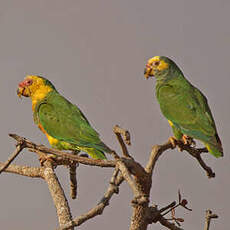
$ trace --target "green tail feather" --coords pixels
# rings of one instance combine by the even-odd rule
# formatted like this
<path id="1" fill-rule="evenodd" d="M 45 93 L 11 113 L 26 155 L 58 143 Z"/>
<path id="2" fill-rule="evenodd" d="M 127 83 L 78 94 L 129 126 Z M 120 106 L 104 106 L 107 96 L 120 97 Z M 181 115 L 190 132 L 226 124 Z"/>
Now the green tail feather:
<path id="1" fill-rule="evenodd" d="M 219 149 L 215 146 L 212 145 L 208 143 L 204 143 L 204 144 L 210 153 L 216 157 L 216 158 L 223 157 L 223 151 L 221 146 L 221 149 Z"/>
<path id="2" fill-rule="evenodd" d="M 94 148 L 84 147 L 78 147 L 79 149 L 87 153 L 94 159 L 100 159 L 104 160 L 102 159 L 107 159 L 103 152 L 98 150 Z"/>

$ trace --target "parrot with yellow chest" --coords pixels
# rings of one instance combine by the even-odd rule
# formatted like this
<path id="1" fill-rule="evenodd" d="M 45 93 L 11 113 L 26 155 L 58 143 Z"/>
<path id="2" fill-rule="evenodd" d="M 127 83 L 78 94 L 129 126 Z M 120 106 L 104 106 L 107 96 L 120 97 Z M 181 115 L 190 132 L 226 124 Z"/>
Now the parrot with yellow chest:
<path id="1" fill-rule="evenodd" d="M 62 150 L 83 151 L 89 154 L 93 159 L 106 159 L 104 152 L 110 153 L 111 149 L 108 147 L 100 140 L 99 135 L 92 127 L 87 119 L 78 107 L 70 102 L 61 95 L 58 92 L 52 83 L 44 77 L 32 75 L 28 75 L 21 83 L 19 83 L 17 92 L 18 96 L 30 97 L 32 101 L 32 108 L 34 121 L 45 135 L 46 135 L 49 142 L 52 147 Z"/>

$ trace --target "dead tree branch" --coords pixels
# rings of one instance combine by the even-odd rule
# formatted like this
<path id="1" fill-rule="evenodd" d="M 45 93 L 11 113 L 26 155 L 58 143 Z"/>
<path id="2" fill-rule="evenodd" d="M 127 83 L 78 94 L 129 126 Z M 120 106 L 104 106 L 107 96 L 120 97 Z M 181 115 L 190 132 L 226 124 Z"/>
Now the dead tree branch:
<path id="1" fill-rule="evenodd" d="M 156 163 L 162 153 L 169 149 L 176 147 L 169 141 L 161 145 L 155 145 L 152 149 L 150 156 L 145 168 L 131 157 L 126 146 L 131 144 L 129 132 L 115 125 L 114 132 L 121 147 L 122 153 L 124 157 L 120 157 L 116 152 L 111 152 L 115 160 L 99 160 L 83 157 L 69 153 L 54 149 L 48 148 L 42 145 L 38 145 L 26 139 L 15 134 L 10 134 L 18 143 L 14 153 L 5 164 L 0 163 L 1 170 L 26 176 L 42 178 L 46 180 L 48 186 L 56 208 L 60 226 L 57 230 L 63 230 L 72 229 L 76 226 L 79 226 L 95 216 L 102 214 L 105 208 L 114 194 L 119 192 L 119 185 L 125 180 L 133 191 L 134 198 L 131 203 L 133 208 L 133 213 L 131 219 L 130 230 L 146 230 L 149 224 L 158 222 L 169 229 L 174 230 L 182 230 L 179 222 L 183 222 L 183 218 L 175 218 L 175 208 L 182 206 L 189 210 L 186 206 L 187 200 L 181 200 L 181 196 L 179 192 L 179 204 L 174 202 L 159 210 L 156 205 L 149 206 L 149 196 L 152 185 L 152 175 L 154 171 Z M 108 188 L 100 202 L 86 213 L 73 219 L 71 214 L 70 209 L 63 190 L 54 171 L 54 167 L 58 165 L 67 165 L 72 166 L 79 163 L 92 166 L 107 167 L 111 167 L 115 168 Z M 41 168 L 35 168 L 22 166 L 10 165 L 10 164 L 23 148 L 27 148 L 29 151 L 37 153 L 41 157 L 48 154 L 56 155 L 52 159 L 46 156 Z M 205 164 L 201 157 L 201 153 L 206 152 L 206 149 L 196 149 L 177 140 L 176 144 L 181 150 L 185 150 L 198 161 L 201 166 L 206 172 L 209 177 L 214 177 L 215 175 L 210 167 Z M 206 224 L 208 227 L 204 230 L 209 230 L 210 218 L 216 218 L 210 214 L 209 219 L 206 215 Z M 163 217 L 171 211 L 173 218 L 167 219 Z M 76 182 L 76 176 L 71 180 Z M 77 194 L 72 194 L 73 198 Z M 169 221 L 174 221 L 177 225 Z"/>
<path id="2" fill-rule="evenodd" d="M 4 171 L 4 172 L 16 174 L 33 178 L 43 178 L 43 172 L 42 168 L 36 167 L 21 166 L 12 164 L 8 166 Z M 2 167 L 6 164 L 4 163 L 0 163 L 0 167 Z"/>
<path id="3" fill-rule="evenodd" d="M 210 167 L 206 165 L 206 164 L 203 160 L 201 156 L 202 153 L 208 152 L 206 148 L 199 148 L 197 149 L 187 145 L 182 144 L 184 143 L 179 143 L 180 146 L 182 150 L 185 150 L 198 161 L 201 167 L 205 170 L 208 177 L 209 178 L 214 178 L 215 176 L 215 174 Z"/>
<path id="4" fill-rule="evenodd" d="M 162 216 L 159 220 L 160 223 L 164 226 L 171 230 L 184 230 L 182 228 L 178 227 L 173 223 L 170 222 L 163 217 Z"/>
<path id="5" fill-rule="evenodd" d="M 211 219 L 215 219 L 219 217 L 217 216 L 219 215 L 213 214 L 211 210 L 206 210 L 205 223 L 204 230 L 209 230 L 210 226 Z"/>
<path id="6" fill-rule="evenodd" d="M 124 157 L 128 157 L 131 158 L 131 157 L 128 152 L 127 148 L 125 144 L 126 142 L 127 145 L 131 145 L 130 134 L 128 131 L 121 128 L 117 125 L 115 125 L 113 129 L 114 132 L 117 138 L 122 150 L 122 152 L 124 156 Z M 123 135 L 124 140 L 124 141 L 123 141 L 122 137 Z M 124 142 L 125 140 L 125 142 L 124 144 Z"/>
<path id="7" fill-rule="evenodd" d="M 82 224 L 88 220 L 93 218 L 98 215 L 101 215 L 103 212 L 106 206 L 108 206 L 110 200 L 114 194 L 118 194 L 119 190 L 119 185 L 123 182 L 123 178 L 122 176 L 117 174 L 117 170 L 115 169 L 114 173 L 110 181 L 110 184 L 108 188 L 100 202 L 93 208 L 86 213 L 80 216 L 75 218 L 74 220 L 59 228 L 56 230 L 66 230 L 71 228 L 72 227 L 80 226 Z"/>
<path id="8" fill-rule="evenodd" d="M 70 162 L 68 163 L 74 162 L 83 164 L 87 165 L 105 167 L 115 167 L 115 161 L 109 160 L 102 160 L 89 158 L 77 156 L 70 153 L 65 152 L 55 149 L 48 148 L 43 145 L 38 145 L 32 142 L 25 138 L 19 136 L 15 134 L 9 134 L 10 137 L 14 138 L 17 142 L 24 141 L 25 147 L 23 148 L 28 148 L 29 151 L 40 153 L 48 154 L 52 154 L 60 157 L 65 160 L 69 160 Z"/>
<path id="9" fill-rule="evenodd" d="M 5 170 L 18 155 L 24 148 L 25 146 L 24 140 L 23 140 L 19 142 L 18 142 L 16 146 L 16 149 L 15 150 L 5 163 L 3 164 L 0 170 L 0 174 Z"/>
<path id="10" fill-rule="evenodd" d="M 72 221 L 72 217 L 68 203 L 63 190 L 55 173 L 53 167 L 52 163 L 48 160 L 47 159 L 44 163 L 43 170 L 43 176 L 45 180 L 46 181 L 56 209 L 59 222 L 60 226 L 64 225 L 69 222 Z M 69 228 L 72 229 L 74 228 Z"/>
<path id="11" fill-rule="evenodd" d="M 70 195 L 72 199 L 76 199 L 77 195 L 77 179 L 76 170 L 79 165 L 78 163 L 76 164 L 77 163 L 73 163 L 69 165 L 69 169 L 70 181 Z M 76 155 L 81 151 L 73 151 L 73 154 Z"/>
<path id="12" fill-rule="evenodd" d="M 210 167 L 206 165 L 201 156 L 201 154 L 207 152 L 207 149 L 205 148 L 195 148 L 188 145 L 186 145 L 182 142 L 177 140 L 175 144 L 183 151 L 184 150 L 197 160 L 202 168 L 205 170 L 208 177 L 211 178 L 215 177 L 215 174 Z M 153 170 L 155 166 L 155 164 L 161 154 L 166 151 L 166 150 L 175 148 L 170 141 L 169 141 L 161 145 L 157 145 L 153 146 L 152 151 L 150 155 L 150 157 L 145 169 L 148 173 L 151 173 Z"/>
<path id="13" fill-rule="evenodd" d="M 165 151 L 169 149 L 172 149 L 173 147 L 170 141 L 166 142 L 165 144 L 161 145 L 155 145 L 152 147 L 152 151 L 151 151 L 149 160 L 145 168 L 146 172 L 150 174 L 152 174 L 153 171 L 156 163 L 161 154 Z"/>

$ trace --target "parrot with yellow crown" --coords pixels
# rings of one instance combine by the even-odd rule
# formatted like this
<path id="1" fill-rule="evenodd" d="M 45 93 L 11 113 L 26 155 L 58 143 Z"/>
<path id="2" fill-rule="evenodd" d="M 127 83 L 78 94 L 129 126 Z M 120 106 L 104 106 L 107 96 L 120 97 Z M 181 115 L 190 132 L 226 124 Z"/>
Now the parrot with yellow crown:
<path id="1" fill-rule="evenodd" d="M 144 74 L 147 79 L 150 77 L 155 77 L 156 81 L 156 97 L 160 105 L 160 109 L 172 128 L 174 135 L 174 140 L 182 140 L 186 144 L 191 143 L 191 138 L 197 139 L 203 142 L 209 152 L 216 157 L 223 157 L 223 150 L 220 138 L 219 138 L 214 120 L 207 100 L 201 91 L 194 86 L 186 79 L 178 66 L 170 58 L 163 56 L 156 56 L 149 59 L 145 69 Z"/>
<path id="2" fill-rule="evenodd" d="M 46 135 L 48 140 L 52 147 L 62 150 L 84 151 L 89 154 L 93 159 L 106 159 L 104 152 L 110 153 L 111 149 L 100 140 L 99 135 L 92 127 L 87 119 L 78 107 L 70 102 L 61 95 L 58 92 L 52 83 L 44 77 L 32 75 L 28 75 L 23 81 L 19 83 L 17 92 L 18 96 L 30 97 L 32 101 L 32 108 L 34 121 L 45 135 Z"/>

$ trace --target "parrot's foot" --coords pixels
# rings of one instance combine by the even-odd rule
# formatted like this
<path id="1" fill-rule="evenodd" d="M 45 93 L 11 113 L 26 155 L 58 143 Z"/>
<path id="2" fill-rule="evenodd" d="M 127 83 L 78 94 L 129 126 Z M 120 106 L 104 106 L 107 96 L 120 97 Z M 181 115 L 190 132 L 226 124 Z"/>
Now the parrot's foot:
<path id="1" fill-rule="evenodd" d="M 173 150 L 177 145 L 177 139 L 173 136 L 169 138 L 170 143 L 171 142 Z"/>
<path id="2" fill-rule="evenodd" d="M 194 147 L 196 146 L 196 142 L 193 140 L 194 139 L 186 135 L 183 135 L 182 137 L 182 141 L 184 145 L 186 145 Z"/>
<path id="3" fill-rule="evenodd" d="M 42 153 L 39 157 L 39 160 L 42 167 L 45 161 L 49 161 L 52 162 L 53 166 L 54 165 L 56 164 L 55 160 L 57 156 L 52 154 L 47 154 L 49 155 L 43 154 Z"/>
<path id="4" fill-rule="evenodd" d="M 178 140 L 173 136 L 169 138 L 169 142 L 170 141 L 172 145 L 172 149 L 173 149 L 177 146 L 179 151 L 182 152 L 183 150 L 178 144 Z"/>

